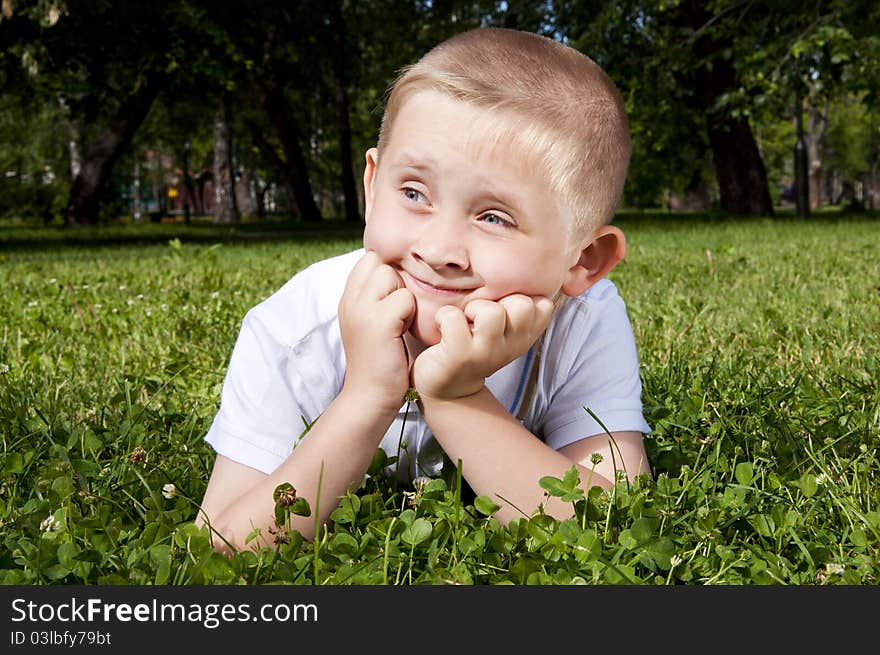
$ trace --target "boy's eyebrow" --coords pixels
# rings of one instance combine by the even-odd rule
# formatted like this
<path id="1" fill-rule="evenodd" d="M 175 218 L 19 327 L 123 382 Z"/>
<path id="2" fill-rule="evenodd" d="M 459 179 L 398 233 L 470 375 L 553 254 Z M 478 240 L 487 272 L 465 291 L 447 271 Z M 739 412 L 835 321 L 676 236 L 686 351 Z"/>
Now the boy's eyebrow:
<path id="1" fill-rule="evenodd" d="M 476 174 L 474 178 L 479 186 L 479 190 L 476 194 L 478 198 L 491 200 L 505 206 L 510 210 L 518 214 L 522 212 L 524 207 L 523 199 L 516 189 L 504 188 L 499 188 L 496 181 Z M 392 160 L 391 165 L 397 168 L 407 168 L 426 173 L 434 173 L 438 168 L 437 160 L 428 155 L 422 155 L 409 152 L 402 152 L 399 156 Z"/>
<path id="2" fill-rule="evenodd" d="M 422 156 L 407 152 L 402 152 L 396 159 L 391 161 L 393 166 L 404 168 L 411 168 L 422 171 L 434 171 L 437 167 L 437 163 L 435 159 L 429 156 Z"/>

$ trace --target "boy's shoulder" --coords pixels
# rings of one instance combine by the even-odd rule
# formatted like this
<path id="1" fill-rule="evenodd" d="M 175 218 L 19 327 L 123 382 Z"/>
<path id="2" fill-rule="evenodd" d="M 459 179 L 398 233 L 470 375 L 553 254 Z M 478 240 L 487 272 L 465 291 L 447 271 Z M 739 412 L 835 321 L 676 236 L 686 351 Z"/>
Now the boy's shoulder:
<path id="1" fill-rule="evenodd" d="M 615 284 L 606 278 L 602 278 L 579 296 L 567 298 L 560 309 L 553 316 L 549 333 L 565 341 L 573 338 L 578 343 L 588 335 L 602 334 L 614 340 L 615 335 L 623 335 L 631 328 L 626 306 Z"/>
<path id="2" fill-rule="evenodd" d="M 569 298 L 565 305 L 586 309 L 590 307 L 612 305 L 623 302 L 616 285 L 612 281 L 607 278 L 602 278 L 577 297 Z"/>
<path id="3" fill-rule="evenodd" d="M 246 316 L 246 321 L 258 322 L 281 342 L 291 343 L 300 339 L 317 326 L 330 324 L 337 319 L 338 305 L 350 272 L 364 252 L 363 248 L 353 251 L 318 261 L 299 271 L 270 296 L 252 308 Z"/>

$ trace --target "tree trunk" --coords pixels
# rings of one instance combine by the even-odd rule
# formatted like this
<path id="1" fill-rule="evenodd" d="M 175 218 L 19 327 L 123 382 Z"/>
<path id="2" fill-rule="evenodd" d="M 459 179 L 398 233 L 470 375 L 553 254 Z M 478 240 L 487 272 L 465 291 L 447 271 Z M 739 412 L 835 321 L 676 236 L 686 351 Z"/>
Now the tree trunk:
<path id="1" fill-rule="evenodd" d="M 727 106 L 716 107 L 723 94 L 735 92 L 738 88 L 735 68 L 728 44 L 714 41 L 707 28 L 694 42 L 692 47 L 697 60 L 693 76 L 694 100 L 706 116 L 708 134 L 719 190 L 721 208 L 734 215 L 773 216 L 774 212 L 768 186 L 765 167 L 747 119 L 733 116 Z M 691 28 L 699 30 L 712 18 L 699 3 L 688 3 L 686 18 Z"/>
<path id="2" fill-rule="evenodd" d="M 235 198 L 235 184 L 231 156 L 231 143 L 227 110 L 225 101 L 221 99 L 221 103 L 215 114 L 214 121 L 213 173 L 214 189 L 214 209 L 213 224 L 231 224 L 238 220 Z"/>
<path id="3" fill-rule="evenodd" d="M 263 133 L 261 127 L 252 123 L 249 127 L 254 141 L 264 158 L 276 169 L 282 174 L 282 181 L 288 201 L 288 209 L 294 218 L 301 218 L 301 213 L 296 200 L 296 183 L 295 178 L 290 168 L 284 160 L 277 152 L 275 148 L 268 140 Z"/>
<path id="4" fill-rule="evenodd" d="M 195 200 L 194 200 L 196 212 L 201 215 L 205 215 L 205 204 L 204 200 L 205 196 L 205 187 L 208 176 L 203 173 L 196 178 L 195 185 Z"/>
<path id="5" fill-rule="evenodd" d="M 346 28 L 342 12 L 341 0 L 333 0 L 331 7 L 333 26 L 333 44 L 332 53 L 340 146 L 341 179 L 345 206 L 345 220 L 351 223 L 360 222 L 360 213 L 358 203 L 357 187 L 352 165 L 351 133 L 348 96 L 346 86 L 345 64 Z"/>
<path id="6" fill-rule="evenodd" d="M 140 159 L 136 151 L 134 160 L 133 177 L 133 182 L 132 215 L 135 222 L 141 222 L 143 217 L 142 212 L 141 185 L 141 172 Z"/>
<path id="7" fill-rule="evenodd" d="M 807 147 L 809 188 L 809 203 L 811 209 L 818 209 L 822 203 L 822 154 L 824 143 L 825 130 L 827 122 L 828 103 L 826 100 L 821 111 L 816 106 L 817 102 L 815 85 L 811 85 L 809 96 L 807 102 L 808 117 L 805 138 Z"/>
<path id="8" fill-rule="evenodd" d="M 128 145 L 149 111 L 162 86 L 162 80 L 157 76 L 152 76 L 122 103 L 115 117 L 91 145 L 71 186 L 65 211 L 65 225 L 71 227 L 81 224 L 94 224 L 98 221 L 99 197 L 109 179 L 114 165 L 119 156 Z"/>
<path id="9" fill-rule="evenodd" d="M 687 187 L 682 194 L 674 191 L 669 193 L 668 200 L 668 208 L 672 211 L 705 211 L 709 209 L 711 203 L 709 183 L 704 177 L 701 170 L 697 169 Z"/>
<path id="10" fill-rule="evenodd" d="M 150 218 L 152 222 L 160 222 L 165 213 L 165 201 L 162 165 L 162 157 L 153 149 L 150 154 L 151 166 L 150 165 L 151 186 L 153 201 L 155 204 L 155 211 L 150 212 Z"/>
<path id="11" fill-rule="evenodd" d="M 235 184 L 237 207 L 243 218 L 251 218 L 259 215 L 259 208 L 257 202 L 255 188 L 255 176 L 252 170 L 248 168 L 241 168 L 241 179 Z"/>
<path id="12" fill-rule="evenodd" d="M 61 92 L 56 92 L 56 96 L 65 118 L 68 134 L 68 143 L 69 165 L 71 174 L 70 179 L 73 180 L 78 176 L 82 166 L 82 156 L 80 146 L 81 135 L 77 125 L 70 115 L 70 109 L 65 97 Z"/>
<path id="13" fill-rule="evenodd" d="M 305 157 L 302 150 L 299 131 L 294 123 L 288 117 L 282 90 L 272 81 L 267 81 L 262 85 L 261 92 L 264 109 L 280 141 L 284 154 L 283 159 L 275 153 L 274 149 L 265 139 L 263 135 L 257 132 L 258 143 L 262 140 L 264 153 L 268 155 L 270 150 L 274 155 L 269 158 L 281 169 L 287 187 L 298 208 L 301 219 L 305 222 L 317 222 L 323 220 L 315 201 L 307 171 Z"/>

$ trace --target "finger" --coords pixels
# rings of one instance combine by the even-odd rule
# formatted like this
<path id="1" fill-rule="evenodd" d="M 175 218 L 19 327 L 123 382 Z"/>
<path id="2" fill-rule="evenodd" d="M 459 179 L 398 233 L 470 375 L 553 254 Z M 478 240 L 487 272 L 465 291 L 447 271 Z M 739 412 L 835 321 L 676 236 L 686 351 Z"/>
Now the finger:
<path id="1" fill-rule="evenodd" d="M 346 290 L 357 295 L 361 294 L 373 270 L 381 265 L 381 261 L 377 253 L 373 251 L 367 251 L 356 263 L 350 272 L 346 282 Z"/>
<path id="2" fill-rule="evenodd" d="M 388 317 L 393 323 L 395 336 L 399 336 L 405 333 L 409 329 L 415 314 L 416 308 L 416 303 L 414 295 L 407 288 L 401 288 L 394 291 L 382 300 L 380 304 L 383 308 L 382 315 Z"/>
<path id="3" fill-rule="evenodd" d="M 525 330 L 529 332 L 533 330 L 534 319 L 536 312 L 535 304 L 530 297 L 520 294 L 513 294 L 500 299 L 498 302 L 505 312 L 507 317 L 506 324 L 505 335 L 507 335 Z"/>
<path id="4" fill-rule="evenodd" d="M 531 298 L 535 302 L 536 316 L 536 324 L 539 330 L 542 331 L 546 328 L 552 318 L 555 309 L 555 305 L 554 301 L 547 297 L 541 296 Z"/>
<path id="5" fill-rule="evenodd" d="M 370 298 L 374 298 L 379 300 L 383 299 L 398 289 L 405 288 L 405 284 L 398 272 L 388 265 L 380 264 L 371 273 L 367 281 L 364 291 Z"/>
<path id="6" fill-rule="evenodd" d="M 454 306 L 448 305 L 439 308 L 435 315 L 435 320 L 439 328 L 441 336 L 441 342 L 455 348 L 465 347 L 471 341 L 471 332 L 467 318 L 463 312 Z"/>
<path id="7" fill-rule="evenodd" d="M 504 332 L 506 321 L 506 313 L 504 307 L 496 302 L 483 299 L 479 299 L 469 302 L 466 306 L 464 312 L 467 318 L 473 323 L 472 332 L 476 336 L 492 338 L 501 336 Z"/>

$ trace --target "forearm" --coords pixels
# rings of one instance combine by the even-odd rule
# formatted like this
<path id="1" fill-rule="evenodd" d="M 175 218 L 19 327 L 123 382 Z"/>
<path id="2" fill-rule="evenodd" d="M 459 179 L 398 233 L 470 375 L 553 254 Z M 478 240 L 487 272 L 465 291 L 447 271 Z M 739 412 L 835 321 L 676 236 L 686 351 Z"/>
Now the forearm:
<path id="1" fill-rule="evenodd" d="M 269 529 L 276 530 L 273 493 L 278 485 L 288 482 L 295 488 L 297 496 L 307 499 L 313 513 L 309 518 L 291 514 L 290 526 L 308 539 L 314 538 L 316 513 L 318 527 L 322 526 L 345 493 L 359 487 L 380 441 L 394 418 L 389 412 L 371 412 L 369 405 L 343 392 L 330 405 L 287 459 L 276 470 L 246 491 L 220 513 L 214 522 L 215 529 L 238 550 L 249 546 L 244 541 L 254 528 L 260 528 L 259 545 L 272 544 L 274 539 Z M 221 550 L 227 550 L 220 539 L 218 546 Z"/>
<path id="2" fill-rule="evenodd" d="M 541 477 L 549 475 L 561 478 L 573 464 L 572 460 L 543 443 L 512 417 L 485 386 L 479 393 L 453 400 L 422 399 L 422 411 L 425 419 L 440 444 L 453 462 L 462 461 L 462 474 L 477 494 L 491 497 L 502 509 L 494 516 L 504 524 L 523 512 L 529 515 L 544 501 L 544 512 L 558 518 L 567 518 L 573 514 L 571 503 L 563 503 L 556 497 L 546 498 L 538 483 Z M 594 472 L 590 485 L 610 486 L 611 481 Z M 579 465 L 581 480 L 585 482 L 591 473 L 589 469 Z"/>

